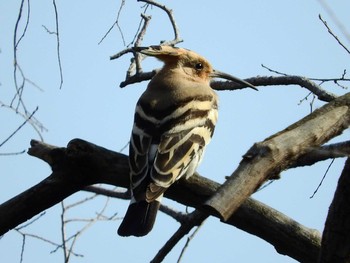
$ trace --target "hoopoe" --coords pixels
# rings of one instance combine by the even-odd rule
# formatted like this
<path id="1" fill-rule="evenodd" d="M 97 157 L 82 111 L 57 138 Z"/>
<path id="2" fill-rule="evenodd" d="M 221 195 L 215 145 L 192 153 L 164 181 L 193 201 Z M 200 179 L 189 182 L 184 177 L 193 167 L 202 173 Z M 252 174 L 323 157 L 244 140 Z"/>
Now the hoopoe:
<path id="1" fill-rule="evenodd" d="M 149 233 L 153 227 L 163 194 L 174 182 L 183 177 L 187 178 L 193 174 L 200 163 L 206 146 L 210 141 L 213 134 L 218 115 L 218 99 L 216 93 L 210 88 L 210 79 L 219 77 L 243 84 L 254 89 L 256 88 L 245 81 L 224 73 L 214 70 L 206 59 L 190 50 L 168 46 L 152 46 L 146 48 L 140 47 L 134 48 L 134 52 L 139 52 L 145 55 L 153 56 L 164 62 L 164 66 L 151 80 L 146 90 L 137 102 L 130 142 L 129 157 L 130 175 L 132 198 L 125 216 L 118 230 L 118 234 L 122 236 L 143 236 Z"/>

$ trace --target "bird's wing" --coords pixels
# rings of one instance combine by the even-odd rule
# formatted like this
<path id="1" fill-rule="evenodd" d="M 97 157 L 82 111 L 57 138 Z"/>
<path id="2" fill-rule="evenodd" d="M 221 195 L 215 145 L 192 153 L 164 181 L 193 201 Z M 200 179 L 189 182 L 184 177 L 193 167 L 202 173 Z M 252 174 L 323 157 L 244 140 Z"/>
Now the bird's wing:
<path id="1" fill-rule="evenodd" d="M 201 149 L 205 146 L 205 142 L 196 132 L 200 128 L 194 128 L 173 134 L 166 134 L 162 136 L 159 145 L 152 145 L 152 138 L 144 134 L 141 134 L 134 130 L 133 131 L 130 142 L 131 143 L 129 155 L 129 160 L 131 171 L 133 193 L 135 200 L 145 199 L 150 202 L 154 200 L 158 197 L 175 181 L 183 176 L 190 166 L 196 155 L 202 153 Z"/>
<path id="2" fill-rule="evenodd" d="M 140 130 L 135 124 L 131 136 L 130 140 L 129 155 L 129 162 L 131 181 L 131 187 L 134 191 L 134 197 L 136 192 L 135 189 L 139 188 L 144 188 L 140 184 L 147 181 L 146 178 L 147 177 L 150 164 L 150 156 L 152 137 Z M 135 199 L 143 199 L 142 197 Z M 142 189 L 138 192 L 142 192 Z"/>
<path id="3" fill-rule="evenodd" d="M 154 162 L 151 174 L 152 182 L 149 187 L 146 196 L 148 200 L 153 200 L 162 193 L 172 184 L 177 180 L 184 176 L 190 176 L 194 173 L 202 158 L 202 154 L 205 147 L 211 137 L 211 132 L 206 126 L 199 126 L 173 134 L 166 134 L 162 136 Z"/>

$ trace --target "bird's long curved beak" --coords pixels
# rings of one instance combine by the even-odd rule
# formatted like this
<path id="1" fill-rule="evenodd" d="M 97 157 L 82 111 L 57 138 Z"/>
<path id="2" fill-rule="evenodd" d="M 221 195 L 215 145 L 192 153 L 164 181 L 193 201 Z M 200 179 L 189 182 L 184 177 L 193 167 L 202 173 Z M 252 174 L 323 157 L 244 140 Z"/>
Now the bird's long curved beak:
<path id="1" fill-rule="evenodd" d="M 235 82 L 251 88 L 258 91 L 258 89 L 256 87 L 249 83 L 241 79 L 231 75 L 217 70 L 213 70 L 213 71 L 210 75 L 210 77 L 215 78 L 221 78 Z"/>

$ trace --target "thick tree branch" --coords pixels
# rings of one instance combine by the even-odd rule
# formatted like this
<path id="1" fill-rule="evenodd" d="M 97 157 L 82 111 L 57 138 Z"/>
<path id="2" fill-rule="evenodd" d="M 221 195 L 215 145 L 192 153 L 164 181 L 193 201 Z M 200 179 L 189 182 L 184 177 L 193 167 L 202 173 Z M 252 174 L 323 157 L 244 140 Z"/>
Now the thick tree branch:
<path id="1" fill-rule="evenodd" d="M 290 126 L 284 130 L 266 139 L 262 142 L 256 143 L 245 155 L 239 166 L 211 199 L 206 202 L 205 207 L 226 221 L 250 195 L 254 193 L 266 180 L 286 169 L 299 157 L 309 151 L 309 149 L 323 144 L 332 138 L 342 133 L 342 131 L 348 127 L 350 122 L 350 92 L 315 111 L 311 114 Z"/>
<path id="2" fill-rule="evenodd" d="M 46 161 L 51 165 L 53 172 L 50 176 L 37 185 L 19 195 L 0 205 L 0 236 L 19 224 L 29 219 L 40 212 L 54 205 L 75 192 L 83 189 L 88 185 L 96 183 L 103 183 L 123 187 L 128 187 L 129 171 L 127 157 L 122 154 L 111 151 L 76 138 L 70 142 L 66 148 L 58 148 L 33 140 L 28 153 Z M 283 214 L 249 197 L 231 218 L 225 222 L 257 236 L 271 243 L 280 252 L 303 262 L 316 262 L 320 246 L 320 236 L 317 231 L 306 228 Z M 195 175 L 188 180 L 179 181 L 166 192 L 165 196 L 186 205 L 201 209 L 204 202 L 218 190 L 219 184 L 203 177 Z"/>
<path id="3" fill-rule="evenodd" d="M 348 158 L 339 180 L 336 192 L 329 210 L 322 238 L 322 248 L 319 263 L 339 263 L 350 262 L 350 187 L 349 189 L 350 181 L 350 158 Z"/>

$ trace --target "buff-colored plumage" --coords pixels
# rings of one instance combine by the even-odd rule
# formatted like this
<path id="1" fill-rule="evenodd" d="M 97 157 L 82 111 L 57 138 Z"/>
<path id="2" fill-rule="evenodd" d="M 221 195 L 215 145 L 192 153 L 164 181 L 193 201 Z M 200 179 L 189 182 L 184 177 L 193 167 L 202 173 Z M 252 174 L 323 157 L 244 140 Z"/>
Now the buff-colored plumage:
<path id="1" fill-rule="evenodd" d="M 152 229 L 163 193 L 177 180 L 183 177 L 187 178 L 193 174 L 201 161 L 206 146 L 210 141 L 213 134 L 218 115 L 218 99 L 216 93 L 210 88 L 210 80 L 214 77 L 223 77 L 253 87 L 252 85 L 234 77 L 214 70 L 207 60 L 193 51 L 169 46 L 152 46 L 148 48 L 135 48 L 135 52 L 140 52 L 146 55 L 154 56 L 164 62 L 164 66 L 153 78 L 139 100 L 136 106 L 134 122 L 130 143 L 129 158 L 132 199 L 124 219 L 117 233 L 122 236 L 144 236 Z"/>

